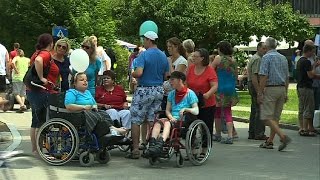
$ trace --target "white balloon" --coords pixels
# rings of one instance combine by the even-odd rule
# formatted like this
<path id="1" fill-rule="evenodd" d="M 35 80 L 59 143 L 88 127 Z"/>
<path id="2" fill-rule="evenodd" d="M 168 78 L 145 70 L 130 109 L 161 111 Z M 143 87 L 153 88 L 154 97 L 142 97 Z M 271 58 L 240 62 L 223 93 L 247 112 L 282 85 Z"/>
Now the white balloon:
<path id="1" fill-rule="evenodd" d="M 72 68 L 78 72 L 83 72 L 88 68 L 89 64 L 89 57 L 87 53 L 87 52 L 82 49 L 77 49 L 73 51 L 72 52 L 70 56 L 70 63 Z"/>

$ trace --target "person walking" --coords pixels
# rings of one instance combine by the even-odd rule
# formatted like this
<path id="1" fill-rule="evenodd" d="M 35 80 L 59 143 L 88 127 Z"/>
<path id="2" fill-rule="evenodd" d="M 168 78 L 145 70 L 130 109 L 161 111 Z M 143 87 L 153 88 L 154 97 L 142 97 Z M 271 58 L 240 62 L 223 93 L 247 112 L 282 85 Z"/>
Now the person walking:
<path id="1" fill-rule="evenodd" d="M 150 122 L 153 122 L 155 114 L 154 113 L 155 111 L 160 110 L 160 107 L 163 97 L 164 90 L 162 84 L 169 74 L 169 64 L 167 60 L 166 56 L 162 51 L 158 49 L 156 43 L 156 39 L 158 39 L 158 35 L 152 31 L 147 31 L 143 36 L 144 46 L 147 50 L 141 53 L 141 55 L 135 60 L 137 64 L 134 71 L 131 75 L 135 78 L 138 78 L 138 87 L 134 93 L 132 103 L 130 108 L 132 127 L 132 134 L 133 148 L 131 152 L 125 157 L 137 160 L 140 156 L 139 145 L 140 129 L 140 125 L 146 120 Z"/>
<path id="2" fill-rule="evenodd" d="M 276 51 L 277 42 L 273 37 L 267 38 L 265 43 L 268 51 L 262 58 L 259 73 L 259 88 L 257 92 L 258 98 L 258 103 L 261 104 L 261 119 L 266 125 L 270 127 L 270 136 L 265 142 L 260 145 L 260 148 L 273 149 L 273 141 L 276 134 L 280 137 L 280 141 L 281 143 L 278 148 L 278 152 L 284 150 L 291 141 L 291 138 L 284 134 L 279 127 L 279 122 L 280 118 L 283 108 L 284 103 L 287 101 L 288 97 L 287 95 L 289 82 L 289 71 L 288 62 L 285 56 Z"/>
<path id="3" fill-rule="evenodd" d="M 261 120 L 260 119 L 260 107 L 257 102 L 257 92 L 259 84 L 259 79 L 258 75 L 260 68 L 261 60 L 262 56 L 266 53 L 266 48 L 265 43 L 261 42 L 259 42 L 257 46 L 257 51 L 255 55 L 253 55 L 249 62 L 247 66 L 248 72 L 248 87 L 249 93 L 251 96 L 251 108 L 250 117 L 249 130 L 249 134 L 248 139 L 262 140 L 266 140 L 265 130 L 265 126 Z"/>
<path id="4" fill-rule="evenodd" d="M 6 83 L 6 77 L 9 76 L 9 54 L 5 46 L 3 46 L 0 42 L 0 109 L 4 110 L 2 111 L 6 111 L 8 110 L 10 105 L 8 100 L 5 99 Z"/>
<path id="5" fill-rule="evenodd" d="M 25 84 L 23 83 L 23 79 L 28 69 L 28 67 L 30 63 L 30 59 L 24 56 L 24 52 L 22 49 L 18 49 L 17 51 L 17 55 L 12 61 L 12 66 L 13 70 L 12 77 L 12 83 L 13 93 L 16 99 L 20 106 L 19 110 L 15 111 L 18 113 L 22 113 L 27 110 L 26 105 L 25 107 L 26 88 Z"/>

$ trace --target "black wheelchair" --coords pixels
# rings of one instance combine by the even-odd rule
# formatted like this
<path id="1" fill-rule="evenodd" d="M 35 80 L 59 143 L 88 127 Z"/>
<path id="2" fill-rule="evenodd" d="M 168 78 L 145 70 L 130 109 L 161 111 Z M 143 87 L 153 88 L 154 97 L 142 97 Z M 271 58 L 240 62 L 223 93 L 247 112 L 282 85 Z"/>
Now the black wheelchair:
<path id="1" fill-rule="evenodd" d="M 41 158 L 50 165 L 54 165 L 56 166 L 63 165 L 70 161 L 79 159 L 81 166 L 91 166 L 95 160 L 102 164 L 107 164 L 110 160 L 110 155 L 109 150 L 116 146 L 125 146 L 123 147 L 131 146 L 132 142 L 127 140 L 125 136 L 108 134 L 102 134 L 98 133 L 102 129 L 107 127 L 97 124 L 96 128 L 93 132 L 89 132 L 86 127 L 85 116 L 83 112 L 75 113 L 71 113 L 66 110 L 64 104 L 65 93 L 61 93 L 59 94 L 53 94 L 49 96 L 49 106 L 47 112 L 46 122 L 40 127 L 36 137 L 37 143 L 37 150 Z"/>
<path id="2" fill-rule="evenodd" d="M 142 156 L 149 159 L 149 164 L 154 165 L 158 162 L 168 162 L 172 158 L 175 153 L 176 156 L 176 167 L 184 167 L 184 160 L 189 160 L 192 164 L 198 166 L 204 164 L 210 155 L 211 154 L 212 146 L 211 134 L 210 134 L 209 130 L 204 121 L 196 118 L 196 116 L 187 113 L 171 127 L 170 136 L 166 141 L 163 146 L 162 153 L 157 155 L 150 155 L 147 151 L 147 146 L 143 151 Z M 164 110 L 156 113 L 155 120 L 156 123 L 159 119 L 159 116 L 163 117 Z M 151 136 L 152 130 L 151 126 L 147 138 L 149 142 Z M 187 157 L 186 159 L 183 157 L 182 152 L 183 149 L 185 149 Z M 203 157 L 199 158 L 200 154 L 203 154 Z"/>

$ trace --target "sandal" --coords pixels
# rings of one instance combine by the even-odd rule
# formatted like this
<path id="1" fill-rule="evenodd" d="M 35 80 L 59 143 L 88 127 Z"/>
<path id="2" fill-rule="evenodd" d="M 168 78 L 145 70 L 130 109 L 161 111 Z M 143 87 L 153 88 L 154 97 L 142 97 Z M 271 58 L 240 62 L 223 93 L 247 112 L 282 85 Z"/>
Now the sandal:
<path id="1" fill-rule="evenodd" d="M 132 159 L 139 159 L 140 157 L 140 151 L 133 151 L 129 153 L 125 156 L 125 158 Z"/>
<path id="2" fill-rule="evenodd" d="M 300 136 L 309 136 L 309 132 L 304 130 L 300 130 L 299 133 Z"/>

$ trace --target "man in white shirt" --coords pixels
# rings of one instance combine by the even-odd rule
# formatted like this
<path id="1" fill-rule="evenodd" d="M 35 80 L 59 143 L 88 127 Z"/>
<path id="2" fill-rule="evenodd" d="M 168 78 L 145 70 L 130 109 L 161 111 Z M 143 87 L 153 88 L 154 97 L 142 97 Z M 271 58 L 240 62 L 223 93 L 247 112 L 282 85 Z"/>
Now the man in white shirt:
<path id="1" fill-rule="evenodd" d="M 6 84 L 6 77 L 8 68 L 7 68 L 9 61 L 9 54 L 6 48 L 1 44 L 0 45 L 0 109 L 2 109 L 5 111 L 7 110 L 7 106 L 8 102 L 4 97 L 5 96 Z"/>

